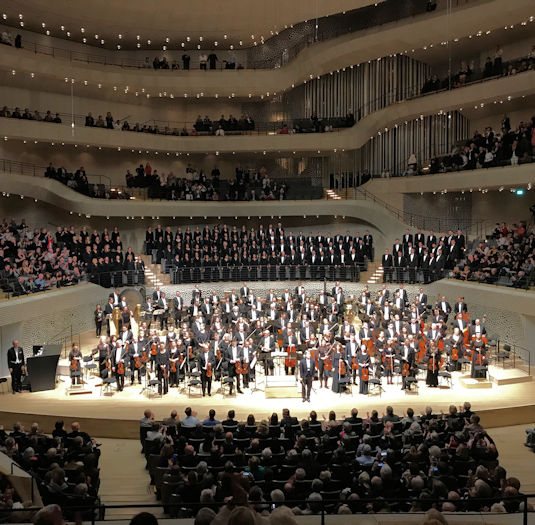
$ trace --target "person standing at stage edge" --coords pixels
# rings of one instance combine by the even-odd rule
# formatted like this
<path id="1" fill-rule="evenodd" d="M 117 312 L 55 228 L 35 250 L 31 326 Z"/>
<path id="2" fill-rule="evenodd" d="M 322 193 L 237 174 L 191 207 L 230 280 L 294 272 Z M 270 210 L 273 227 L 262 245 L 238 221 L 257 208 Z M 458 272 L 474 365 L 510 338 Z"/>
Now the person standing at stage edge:
<path id="1" fill-rule="evenodd" d="M 17 392 L 22 392 L 22 375 L 25 365 L 25 359 L 23 350 L 18 341 L 14 339 L 12 347 L 8 349 L 7 355 L 9 372 L 10 372 L 12 381 L 12 391 L 14 395 Z"/>

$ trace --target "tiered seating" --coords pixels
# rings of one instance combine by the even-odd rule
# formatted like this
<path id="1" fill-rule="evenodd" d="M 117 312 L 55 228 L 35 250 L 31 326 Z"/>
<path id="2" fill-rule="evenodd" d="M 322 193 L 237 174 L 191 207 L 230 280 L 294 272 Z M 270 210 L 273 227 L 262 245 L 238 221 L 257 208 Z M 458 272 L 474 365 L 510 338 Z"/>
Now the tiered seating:
<path id="1" fill-rule="evenodd" d="M 147 410 L 140 424 L 140 433 L 151 481 L 166 510 L 173 516 L 194 516 L 201 507 L 220 508 L 228 496 L 234 495 L 236 480 L 258 512 L 289 502 L 296 514 L 314 514 L 324 506 L 331 513 L 388 512 L 401 512 L 430 509 L 434 500 L 452 500 L 436 504 L 434 508 L 450 511 L 480 511 L 495 504 L 502 505 L 508 513 L 518 511 L 520 484 L 516 478 L 507 478 L 506 471 L 498 462 L 498 452 L 492 439 L 481 426 L 479 417 L 471 411 L 470 404 L 466 402 L 463 408 L 451 406 L 447 415 L 434 414 L 430 407 L 419 417 L 409 408 L 405 416 L 396 415 L 390 406 L 382 417 L 374 410 L 369 417 L 362 419 L 355 408 L 348 417 L 339 418 L 332 410 L 327 420 L 320 422 L 315 411 L 300 422 L 285 409 L 281 418 L 275 413 L 267 420 L 257 421 L 251 413 L 246 421 L 236 422 L 232 409 L 221 423 L 212 409 L 204 421 L 199 420 L 189 407 L 181 423 L 175 412 L 162 426 L 154 421 L 151 411 Z M 215 486 L 209 497 L 202 489 Z M 370 508 L 367 499 L 374 500 Z"/>
<path id="2" fill-rule="evenodd" d="M 95 512 L 95 507 L 100 504 L 98 496 L 100 481 L 99 459 L 100 455 L 99 446 L 87 433 L 80 430 L 79 423 L 73 421 L 70 432 L 65 431 L 63 421 L 58 421 L 50 435 L 41 432 L 38 423 L 33 423 L 28 432 L 17 422 L 11 432 L 0 429 L 0 451 L 6 454 L 9 458 L 37 480 L 40 494 L 44 504 L 60 504 L 66 520 L 74 520 L 78 510 L 85 521 L 100 517 Z M 0 496 L 3 508 L 19 509 L 28 502 L 21 501 L 20 496 L 5 478 L 0 489 Z"/>

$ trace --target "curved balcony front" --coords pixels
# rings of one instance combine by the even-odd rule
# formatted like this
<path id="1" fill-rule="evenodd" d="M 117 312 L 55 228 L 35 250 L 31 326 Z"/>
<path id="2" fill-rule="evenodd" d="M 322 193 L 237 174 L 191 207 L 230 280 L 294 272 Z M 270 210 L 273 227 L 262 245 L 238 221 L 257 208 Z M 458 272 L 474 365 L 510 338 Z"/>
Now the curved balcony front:
<path id="1" fill-rule="evenodd" d="M 179 153 L 222 153 L 243 152 L 261 154 L 265 151 L 282 153 L 305 152 L 323 154 L 336 150 L 353 150 L 362 146 L 372 137 L 385 129 L 408 120 L 435 113 L 456 110 L 477 104 L 486 104 L 532 94 L 535 83 L 535 71 L 531 70 L 514 76 L 503 77 L 469 85 L 455 90 L 439 92 L 396 103 L 367 116 L 352 127 L 328 133 L 222 136 L 189 136 L 185 137 L 110 130 L 100 128 L 74 127 L 67 123 L 57 124 L 17 119 L 0 118 L 0 134 L 5 140 L 16 139 L 61 144 L 74 144 L 124 150 Z"/>

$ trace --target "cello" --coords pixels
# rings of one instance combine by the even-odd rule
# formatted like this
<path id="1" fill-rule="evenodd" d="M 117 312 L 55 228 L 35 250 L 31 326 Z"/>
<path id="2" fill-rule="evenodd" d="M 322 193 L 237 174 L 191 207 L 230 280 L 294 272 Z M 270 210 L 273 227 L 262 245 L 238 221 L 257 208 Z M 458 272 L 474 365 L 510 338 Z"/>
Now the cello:
<path id="1" fill-rule="evenodd" d="M 296 361 L 294 357 L 293 359 L 289 356 L 296 353 L 296 348 L 294 345 L 287 347 L 287 349 L 286 349 L 288 357 L 285 358 L 285 366 L 288 367 L 294 368 L 296 365 Z M 332 365 L 331 368 L 332 370 Z"/>

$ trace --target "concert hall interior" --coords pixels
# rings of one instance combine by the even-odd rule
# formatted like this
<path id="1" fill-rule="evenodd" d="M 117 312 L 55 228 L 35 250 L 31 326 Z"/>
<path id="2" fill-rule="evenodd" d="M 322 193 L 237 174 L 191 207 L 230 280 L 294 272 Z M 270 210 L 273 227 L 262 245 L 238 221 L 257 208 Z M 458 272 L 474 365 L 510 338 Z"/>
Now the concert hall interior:
<path id="1" fill-rule="evenodd" d="M 535 14 L 532 0 L 273 0 L 89 2 L 3 0 L 0 10 L 0 514 L 3 523 L 117 522 L 139 524 L 180 521 L 188 525 L 298 525 L 354 514 L 364 523 L 527 523 L 534 520 L 535 395 L 531 359 L 535 359 Z"/>

